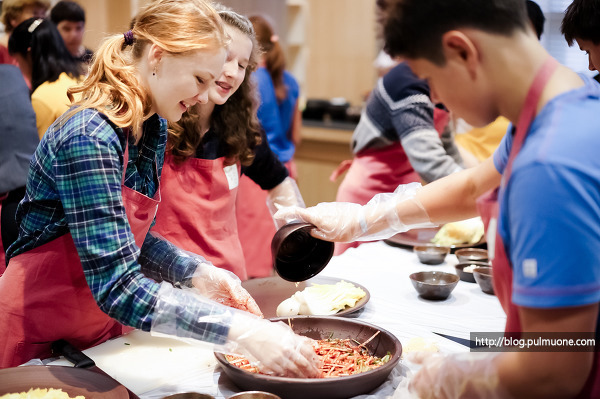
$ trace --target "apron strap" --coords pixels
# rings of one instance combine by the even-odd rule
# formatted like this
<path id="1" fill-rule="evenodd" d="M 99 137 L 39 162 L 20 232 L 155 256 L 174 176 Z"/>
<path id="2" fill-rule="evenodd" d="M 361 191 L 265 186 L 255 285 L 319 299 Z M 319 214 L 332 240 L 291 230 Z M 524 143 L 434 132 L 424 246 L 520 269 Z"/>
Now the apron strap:
<path id="1" fill-rule="evenodd" d="M 516 131 L 505 171 L 502 180 L 505 186 L 509 180 L 512 170 L 512 165 L 514 160 L 520 151 L 530 127 L 531 123 L 535 117 L 539 100 L 544 89 L 547 83 L 559 64 L 554 58 L 549 57 L 544 63 L 536 75 L 534 81 L 530 87 L 516 127 Z"/>

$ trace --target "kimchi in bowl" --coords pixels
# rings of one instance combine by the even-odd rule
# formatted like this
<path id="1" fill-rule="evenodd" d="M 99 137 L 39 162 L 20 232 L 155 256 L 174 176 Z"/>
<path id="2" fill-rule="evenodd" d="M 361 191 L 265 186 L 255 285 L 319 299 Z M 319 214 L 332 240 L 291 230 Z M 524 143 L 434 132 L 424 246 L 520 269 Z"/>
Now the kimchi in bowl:
<path id="1" fill-rule="evenodd" d="M 384 382 L 400 359 L 402 351 L 401 342 L 389 332 L 374 325 L 353 319 L 335 317 L 331 316 L 296 316 L 294 317 L 272 318 L 271 321 L 278 321 L 289 322 L 296 333 L 316 340 L 335 339 L 350 339 L 357 343 L 364 344 L 370 354 L 379 358 L 389 357 L 385 363 L 374 369 L 346 376 L 322 378 L 301 378 L 281 377 L 250 372 L 231 364 L 222 353 L 214 353 L 221 366 L 223 371 L 236 386 L 243 390 L 260 390 L 269 392 L 279 395 L 283 399 L 303 399 L 307 398 L 316 399 L 341 399 L 371 392 Z"/>

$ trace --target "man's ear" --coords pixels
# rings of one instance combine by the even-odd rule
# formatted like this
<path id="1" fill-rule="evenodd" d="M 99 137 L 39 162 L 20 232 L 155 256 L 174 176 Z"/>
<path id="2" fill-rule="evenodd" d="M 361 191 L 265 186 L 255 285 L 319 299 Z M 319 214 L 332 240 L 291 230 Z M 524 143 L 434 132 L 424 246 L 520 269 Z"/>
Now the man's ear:
<path id="1" fill-rule="evenodd" d="M 160 62 L 164 53 L 164 50 L 156 44 L 152 44 L 150 47 L 148 54 L 148 64 L 151 68 L 152 69 L 156 68 Z"/>
<path id="2" fill-rule="evenodd" d="M 466 34 L 460 31 L 455 30 L 446 32 L 442 37 L 442 45 L 446 61 L 452 61 L 464 64 L 469 74 L 472 78 L 476 78 L 477 68 L 480 61 L 479 58 L 480 54 L 477 44 Z"/>

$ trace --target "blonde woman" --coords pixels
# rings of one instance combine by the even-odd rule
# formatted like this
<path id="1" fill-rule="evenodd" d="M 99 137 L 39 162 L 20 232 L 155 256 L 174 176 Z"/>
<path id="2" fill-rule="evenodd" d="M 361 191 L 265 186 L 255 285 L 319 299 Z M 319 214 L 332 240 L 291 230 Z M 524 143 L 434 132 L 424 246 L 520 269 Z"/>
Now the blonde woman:
<path id="1" fill-rule="evenodd" d="M 177 121 L 190 106 L 208 101 L 208 94 L 225 61 L 227 39 L 220 19 L 213 8 L 202 0 L 154 0 L 138 15 L 131 31 L 108 38 L 99 49 L 84 82 L 69 92 L 84 99 L 55 122 L 44 136 L 32 160 L 25 197 L 18 209 L 19 239 L 7 250 L 8 266 L 0 281 L 0 367 L 15 366 L 35 357 L 43 358 L 50 355 L 51 342 L 64 338 L 83 350 L 122 333 L 128 327 L 211 342 L 219 351 L 234 351 L 257 360 L 267 373 L 313 376 L 316 372 L 310 341 L 296 336 L 286 325 L 277 325 L 246 312 L 224 306 L 215 300 L 258 313 L 256 304 L 232 274 L 216 267 L 200 257 L 177 249 L 174 245 L 148 234 L 160 200 L 159 184 L 167 135 L 167 121 Z"/>

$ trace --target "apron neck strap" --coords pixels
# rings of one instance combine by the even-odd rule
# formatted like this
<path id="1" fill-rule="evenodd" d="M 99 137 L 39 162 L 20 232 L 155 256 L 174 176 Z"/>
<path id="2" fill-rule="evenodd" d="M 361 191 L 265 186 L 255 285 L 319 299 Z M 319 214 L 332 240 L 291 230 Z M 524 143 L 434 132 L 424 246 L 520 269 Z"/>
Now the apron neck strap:
<path id="1" fill-rule="evenodd" d="M 514 159 L 519 152 L 524 142 L 530 127 L 531 123 L 535 117 L 539 101 L 542 93 L 547 83 L 559 64 L 554 58 L 549 56 L 537 73 L 529 89 L 516 127 L 516 131 L 505 171 L 503 175 L 503 181 L 507 183 L 512 172 L 512 166 Z"/>
<path id="2" fill-rule="evenodd" d="M 125 135 L 125 146 L 123 154 L 123 165 L 122 180 L 121 184 L 123 185 L 125 181 L 126 172 L 129 159 L 129 131 L 131 131 L 127 128 L 124 128 L 123 131 Z"/>

